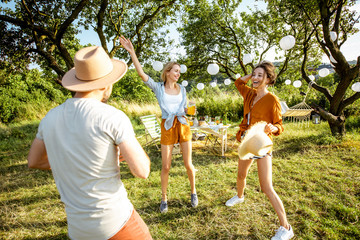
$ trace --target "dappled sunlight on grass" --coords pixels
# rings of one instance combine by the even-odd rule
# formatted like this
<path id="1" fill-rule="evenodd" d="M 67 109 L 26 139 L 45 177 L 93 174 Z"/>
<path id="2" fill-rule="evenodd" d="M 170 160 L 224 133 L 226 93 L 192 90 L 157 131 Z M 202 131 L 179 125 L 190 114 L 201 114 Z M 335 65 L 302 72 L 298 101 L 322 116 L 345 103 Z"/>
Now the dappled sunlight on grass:
<path id="1" fill-rule="evenodd" d="M 151 174 L 146 180 L 133 177 L 125 161 L 121 163 L 121 177 L 128 192 L 128 196 L 149 227 L 154 239 L 269 239 L 279 225 L 277 217 L 267 198 L 261 191 L 258 178 L 256 163 L 251 166 L 247 180 L 244 203 L 231 208 L 225 207 L 224 203 L 236 193 L 237 155 L 237 143 L 233 146 L 235 134 L 238 128 L 235 122 L 234 127 L 229 129 L 228 150 L 223 158 L 219 147 L 213 149 L 205 145 L 205 141 L 193 141 L 193 162 L 196 169 L 196 186 L 199 199 L 199 206 L 193 209 L 190 204 L 190 188 L 181 153 L 173 155 L 168 188 L 168 197 L 169 211 L 166 215 L 159 212 L 161 193 L 160 181 L 161 165 L 161 153 L 153 144 L 144 148 L 151 159 Z M 360 150 L 360 138 L 358 132 L 349 132 L 343 140 L 332 137 L 326 123 L 306 126 L 293 123 L 285 123 L 285 132 L 274 139 L 273 176 L 273 185 L 284 204 L 290 224 L 294 227 L 296 239 L 360 239 Z M 0 190 L 0 235 L 2 239 L 66 239 L 67 228 L 64 207 L 59 198 L 51 173 L 47 171 L 29 170 L 26 164 L 26 156 L 39 122 L 35 121 L 9 126 L 0 125 Z M 131 118 L 140 143 L 144 143 L 144 130 L 139 122 Z"/>

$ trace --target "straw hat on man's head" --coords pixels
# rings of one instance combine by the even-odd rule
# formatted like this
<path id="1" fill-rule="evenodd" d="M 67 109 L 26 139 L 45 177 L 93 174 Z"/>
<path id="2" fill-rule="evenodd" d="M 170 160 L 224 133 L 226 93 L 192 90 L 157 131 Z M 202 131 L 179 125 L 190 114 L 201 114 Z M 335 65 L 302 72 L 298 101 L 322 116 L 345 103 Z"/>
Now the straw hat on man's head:
<path id="1" fill-rule="evenodd" d="M 271 150 L 273 145 L 272 141 L 268 135 L 264 132 L 264 129 L 267 123 L 265 122 L 259 122 L 255 124 L 246 132 L 246 133 L 239 146 L 238 150 L 239 158 L 242 160 L 246 160 L 251 158 L 255 156 L 263 156 Z"/>
<path id="2" fill-rule="evenodd" d="M 127 70 L 127 66 L 125 62 L 115 59 L 111 59 L 102 47 L 96 46 L 92 46 L 81 49 L 77 52 L 74 57 L 74 67 L 65 74 L 62 79 L 62 84 L 66 89 L 77 92 L 85 92 L 103 88 L 108 86 L 116 82 L 122 78 L 125 74 Z"/>

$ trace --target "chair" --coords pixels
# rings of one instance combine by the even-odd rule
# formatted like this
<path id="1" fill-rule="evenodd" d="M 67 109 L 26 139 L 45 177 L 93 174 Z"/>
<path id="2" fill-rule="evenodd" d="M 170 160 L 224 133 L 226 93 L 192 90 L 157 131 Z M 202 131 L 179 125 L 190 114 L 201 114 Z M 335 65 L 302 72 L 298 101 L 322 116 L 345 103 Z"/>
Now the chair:
<path id="1" fill-rule="evenodd" d="M 156 116 L 157 115 L 147 115 L 145 116 L 141 116 L 140 119 L 143 124 L 145 128 L 145 133 L 146 141 L 145 146 L 154 143 L 158 150 L 160 150 L 160 149 L 157 143 L 160 141 L 161 137 L 161 127 L 158 122 Z M 172 154 L 178 154 L 181 152 L 180 145 L 178 144 L 174 144 L 174 146 Z M 148 136 L 150 136 L 150 138 L 148 141 Z"/>
<path id="2" fill-rule="evenodd" d="M 210 145 L 215 151 L 215 147 L 218 146 L 221 148 L 221 154 L 223 157 L 227 149 L 227 128 L 230 126 L 224 125 L 226 126 L 215 125 L 213 126 L 204 126 L 192 127 L 193 130 L 196 130 L 201 131 L 206 133 L 205 144 L 205 146 Z"/>
<path id="3" fill-rule="evenodd" d="M 143 124 L 145 128 L 145 132 L 146 140 L 145 146 L 154 143 L 158 150 L 160 150 L 160 149 L 156 143 L 160 141 L 161 133 L 161 128 L 157 120 L 156 115 L 148 115 L 144 116 L 141 116 L 140 119 Z M 150 138 L 148 141 L 148 136 L 150 136 Z"/>

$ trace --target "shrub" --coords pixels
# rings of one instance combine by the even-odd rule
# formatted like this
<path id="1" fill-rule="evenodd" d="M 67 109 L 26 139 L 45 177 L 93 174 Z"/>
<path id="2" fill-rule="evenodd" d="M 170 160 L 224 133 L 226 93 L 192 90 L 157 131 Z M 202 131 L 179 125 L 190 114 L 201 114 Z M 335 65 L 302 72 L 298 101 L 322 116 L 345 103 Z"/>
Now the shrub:
<path id="1" fill-rule="evenodd" d="M 126 74 L 121 80 L 114 84 L 112 93 L 111 98 L 116 101 L 125 100 L 129 102 L 136 102 L 140 103 L 151 102 L 157 102 L 154 94 L 150 88 L 144 84 L 142 80 L 138 75 L 134 69 L 130 69 Z"/>
<path id="2" fill-rule="evenodd" d="M 224 121 L 228 120 L 233 121 L 238 121 L 242 119 L 243 113 L 243 100 L 241 96 L 231 88 L 230 91 L 224 91 L 228 89 L 220 89 L 218 86 L 214 87 L 206 86 L 203 90 L 199 90 L 194 88 L 188 93 L 188 98 L 196 102 L 197 111 L 199 116 L 203 116 L 207 115 L 210 117 L 220 116 Z"/>
<path id="3" fill-rule="evenodd" d="M 0 120 L 3 123 L 9 123 L 24 120 L 29 120 L 44 114 L 50 109 L 66 100 L 66 98 L 70 96 L 69 92 L 65 90 L 58 84 L 49 80 L 45 79 L 37 69 L 34 69 L 29 71 L 26 75 L 20 74 L 10 75 L 0 86 L 0 113 L 1 111 Z"/>
<path id="4" fill-rule="evenodd" d="M 346 130 L 359 130 L 360 128 L 360 115 L 355 115 L 348 117 L 346 120 L 346 125 L 345 123 Z"/>

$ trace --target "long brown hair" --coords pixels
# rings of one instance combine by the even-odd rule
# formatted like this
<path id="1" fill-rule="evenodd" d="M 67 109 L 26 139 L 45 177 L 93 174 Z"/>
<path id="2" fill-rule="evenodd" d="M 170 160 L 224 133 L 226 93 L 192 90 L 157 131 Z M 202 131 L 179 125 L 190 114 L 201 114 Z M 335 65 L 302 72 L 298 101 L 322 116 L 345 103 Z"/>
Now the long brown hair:
<path id="1" fill-rule="evenodd" d="M 172 69 L 174 65 L 178 65 L 180 68 L 180 64 L 176 62 L 170 62 L 166 63 L 162 71 L 161 78 L 164 82 L 164 86 L 166 84 L 167 78 L 166 73 L 168 73 Z"/>
<path id="2" fill-rule="evenodd" d="M 274 85 L 276 81 L 277 74 L 275 72 L 276 67 L 270 62 L 268 61 L 263 61 L 257 65 L 254 69 L 260 68 L 264 69 L 264 70 L 266 74 L 266 78 L 267 76 L 270 80 L 268 84 L 269 85 Z"/>

